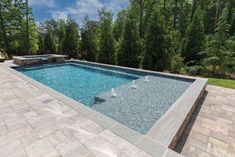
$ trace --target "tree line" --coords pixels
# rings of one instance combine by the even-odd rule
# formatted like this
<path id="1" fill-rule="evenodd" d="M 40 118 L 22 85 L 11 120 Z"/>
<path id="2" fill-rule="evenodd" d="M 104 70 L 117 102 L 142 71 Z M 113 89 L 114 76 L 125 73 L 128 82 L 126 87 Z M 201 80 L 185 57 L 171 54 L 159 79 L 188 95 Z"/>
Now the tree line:
<path id="1" fill-rule="evenodd" d="M 113 19 L 113 15 L 111 11 L 105 8 L 98 10 L 99 20 L 91 20 L 86 15 L 82 24 L 78 25 L 70 16 L 65 20 L 55 20 L 55 19 L 44 21 L 40 26 L 44 31 L 38 30 L 34 21 L 31 8 L 28 8 L 26 3 L 21 0 L 2 0 L 0 7 L 0 32 L 1 36 L 0 41 L 0 48 L 10 56 L 14 55 L 56 53 L 61 54 L 67 54 L 71 58 L 75 58 L 109 64 L 113 64 L 131 67 L 162 71 L 168 71 L 176 73 L 186 73 L 194 75 L 203 75 L 221 77 L 228 77 L 235 72 L 235 1 L 231 0 L 135 0 L 131 0 L 128 8 L 122 10 L 118 13 L 117 18 Z"/>

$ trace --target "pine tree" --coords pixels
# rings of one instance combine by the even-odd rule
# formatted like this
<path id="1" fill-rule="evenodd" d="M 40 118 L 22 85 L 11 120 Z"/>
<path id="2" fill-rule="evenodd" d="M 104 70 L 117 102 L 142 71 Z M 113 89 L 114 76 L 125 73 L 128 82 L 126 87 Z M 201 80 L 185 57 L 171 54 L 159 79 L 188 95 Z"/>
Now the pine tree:
<path id="1" fill-rule="evenodd" d="M 235 36 L 231 36 L 233 37 L 229 37 L 226 41 L 225 45 L 226 49 L 226 55 L 224 60 L 225 62 L 225 67 L 224 67 L 226 72 L 233 74 L 235 73 Z"/>
<path id="2" fill-rule="evenodd" d="M 45 53 L 44 43 L 44 39 L 43 35 L 39 35 L 38 38 L 38 42 L 39 40 L 38 45 L 38 49 L 37 54 L 41 54 Z"/>
<path id="3" fill-rule="evenodd" d="M 52 54 L 56 52 L 56 48 L 52 34 L 50 29 L 48 29 L 46 35 L 45 34 L 44 44 L 44 48 L 45 52 L 44 53 L 48 54 Z"/>
<path id="4" fill-rule="evenodd" d="M 29 6 L 28 8 L 27 4 L 23 1 L 2 0 L 0 4 L 0 34 L 1 34 L 0 43 L 4 43 L 2 47 L 7 51 L 8 55 L 14 55 L 33 54 L 37 52 L 38 46 L 38 34 L 36 30 L 36 24 L 34 23 L 34 19 L 32 14 L 32 10 Z M 4 41 L 2 42 L 1 41 L 2 39 Z"/>
<path id="5" fill-rule="evenodd" d="M 127 10 L 123 10 L 119 12 L 117 16 L 117 19 L 115 21 L 113 31 L 113 36 L 116 41 L 119 41 L 123 35 L 124 31 L 124 23 L 126 18 Z"/>
<path id="6" fill-rule="evenodd" d="M 58 34 L 57 35 L 58 39 L 58 43 L 57 52 L 60 54 L 64 54 L 63 49 L 63 43 L 65 36 L 65 34 L 66 24 L 64 20 L 60 20 L 57 22 L 58 28 Z"/>
<path id="7" fill-rule="evenodd" d="M 29 4 L 25 3 L 19 1 L 18 4 L 16 2 L 17 7 L 18 7 L 22 17 L 22 20 L 19 21 L 20 27 L 18 36 L 18 40 L 19 44 L 18 51 L 20 51 L 20 54 L 36 54 L 36 53 L 38 49 L 38 33 L 36 29 L 36 24 L 35 24 L 32 12 L 32 9 L 27 5 Z"/>
<path id="8" fill-rule="evenodd" d="M 69 55 L 70 58 L 76 58 L 78 57 L 79 45 L 80 38 L 78 32 L 78 26 L 76 22 L 69 17 L 68 16 L 67 24 L 65 30 L 65 36 L 63 41 L 62 48 L 63 53 Z"/>
<path id="9" fill-rule="evenodd" d="M 9 12 L 7 8 L 9 7 L 10 3 L 8 1 L 4 1 L 0 3 L 0 29 L 1 27 L 0 32 L 1 37 L 0 40 L 0 47 L 5 49 L 7 53 L 8 52 L 10 51 L 8 51 L 9 47 L 9 42 L 7 34 L 6 21 L 5 23 L 6 19 L 5 19 L 7 15 L 5 15 Z M 8 7 L 6 7 L 7 5 Z"/>
<path id="10" fill-rule="evenodd" d="M 141 41 L 139 37 L 138 28 L 139 30 L 137 23 L 134 12 L 133 12 L 130 10 L 128 14 L 124 23 L 124 31 L 123 36 L 120 41 L 120 46 L 119 51 L 117 55 L 117 64 L 119 65 L 131 67 L 139 67 L 140 61 L 139 57 L 141 53 Z"/>
<path id="11" fill-rule="evenodd" d="M 205 48 L 204 53 L 205 51 L 206 56 L 203 60 L 203 62 L 206 67 L 210 72 L 212 74 L 223 74 L 225 69 L 226 60 L 229 55 L 226 50 L 226 42 L 228 38 L 229 34 L 230 25 L 228 23 L 228 15 L 229 11 L 228 7 L 225 7 L 222 12 L 222 15 L 219 17 L 218 22 L 215 29 L 215 34 L 208 37 L 206 41 Z"/>
<path id="12" fill-rule="evenodd" d="M 229 0 L 229 3 L 228 1 L 227 6 L 229 10 L 228 21 L 230 25 L 230 33 L 229 31 L 230 36 L 235 36 L 235 1 L 231 0 Z"/>
<path id="13" fill-rule="evenodd" d="M 151 14 L 150 18 L 149 19 L 148 28 L 146 33 L 145 46 L 145 50 L 142 62 L 142 67 L 146 69 L 150 69 L 162 71 L 166 68 L 169 61 L 168 55 L 167 52 L 167 47 L 166 32 L 165 32 L 163 19 L 159 12 L 157 8 L 155 8 Z"/>
<path id="14" fill-rule="evenodd" d="M 198 8 L 194 14 L 192 22 L 189 25 L 186 31 L 186 34 L 184 40 L 183 38 L 182 47 L 182 56 L 186 59 L 183 61 L 189 65 L 189 66 L 197 64 L 195 63 L 199 61 L 200 61 L 201 57 L 199 55 L 200 51 L 201 53 L 202 48 L 204 33 L 204 29 L 202 13 L 201 9 Z"/>
<path id="15" fill-rule="evenodd" d="M 98 32 L 98 26 L 97 22 L 89 20 L 88 17 L 85 17 L 84 25 L 82 29 L 81 27 L 81 36 L 80 47 L 80 51 L 82 59 L 85 59 L 89 61 L 94 61 L 96 60 L 97 46 L 98 46 L 97 42 L 97 38 L 96 36 Z"/>
<path id="16" fill-rule="evenodd" d="M 115 51 L 114 44 L 114 40 L 112 32 L 112 15 L 111 11 L 106 10 L 104 7 L 102 10 L 99 10 L 99 20 L 100 24 L 99 41 L 99 49 L 97 58 L 98 62 L 109 64 L 113 64 L 115 63 L 114 58 Z"/>

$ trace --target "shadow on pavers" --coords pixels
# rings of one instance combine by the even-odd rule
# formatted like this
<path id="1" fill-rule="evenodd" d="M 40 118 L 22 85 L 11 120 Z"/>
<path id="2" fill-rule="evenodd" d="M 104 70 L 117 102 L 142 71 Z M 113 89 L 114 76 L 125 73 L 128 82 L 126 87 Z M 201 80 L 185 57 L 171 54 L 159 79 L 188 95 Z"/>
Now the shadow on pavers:
<path id="1" fill-rule="evenodd" d="M 192 115 L 183 133 L 180 138 L 179 142 L 176 145 L 174 149 L 174 151 L 179 152 L 177 153 L 181 153 L 184 147 L 185 143 L 187 140 L 194 124 L 197 118 L 199 113 L 200 113 L 201 109 L 202 106 L 208 93 L 209 92 L 205 90 L 205 91 L 196 108 L 195 109 L 195 110 Z"/>

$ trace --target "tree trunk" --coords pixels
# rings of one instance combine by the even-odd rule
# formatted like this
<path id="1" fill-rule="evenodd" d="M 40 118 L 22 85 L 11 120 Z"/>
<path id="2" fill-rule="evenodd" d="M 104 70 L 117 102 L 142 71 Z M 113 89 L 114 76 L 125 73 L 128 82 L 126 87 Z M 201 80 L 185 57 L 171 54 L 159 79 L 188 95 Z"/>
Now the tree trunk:
<path id="1" fill-rule="evenodd" d="M 216 26 L 220 15 L 221 5 L 221 1 L 219 0 L 217 0 L 216 5 L 216 9 L 215 22 L 215 28 Z"/>
<path id="2" fill-rule="evenodd" d="M 26 0 L 26 36 L 27 34 L 26 41 L 27 39 L 26 44 L 27 44 L 26 47 L 26 53 L 29 54 L 29 13 L 28 0 Z"/>
<path id="3" fill-rule="evenodd" d="M 8 51 L 9 45 L 7 37 L 6 29 L 5 28 L 3 16 L 2 11 L 2 6 L 0 3 L 0 25 L 2 30 L 3 36 L 4 45 L 7 53 L 10 53 Z"/>
<path id="4" fill-rule="evenodd" d="M 173 27 L 176 28 L 176 24 L 177 14 L 178 10 L 177 12 L 178 8 L 177 10 L 178 0 L 175 0 L 174 14 Z"/>
<path id="5" fill-rule="evenodd" d="M 196 5 L 197 1 L 195 0 L 193 0 L 192 6 L 192 10 L 190 20 L 191 23 L 194 15 L 194 13 L 196 9 Z"/>
<path id="6" fill-rule="evenodd" d="M 179 24 L 179 28 L 182 36 L 183 34 L 183 0 L 180 0 L 180 13 Z"/>
<path id="7" fill-rule="evenodd" d="M 163 8 L 164 12 L 164 23 L 166 26 L 166 0 L 164 0 Z"/>
<path id="8" fill-rule="evenodd" d="M 139 10 L 140 8 L 139 12 L 140 10 L 139 16 L 139 21 L 140 19 L 139 23 L 140 21 L 139 26 L 139 35 L 142 39 L 143 35 L 143 19 L 144 5 L 144 0 L 139 0 Z"/>

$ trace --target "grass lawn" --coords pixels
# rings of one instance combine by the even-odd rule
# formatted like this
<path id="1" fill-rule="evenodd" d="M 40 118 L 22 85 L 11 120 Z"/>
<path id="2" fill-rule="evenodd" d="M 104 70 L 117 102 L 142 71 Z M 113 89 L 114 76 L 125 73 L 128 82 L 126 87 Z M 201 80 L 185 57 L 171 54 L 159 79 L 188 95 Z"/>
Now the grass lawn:
<path id="1" fill-rule="evenodd" d="M 222 79 L 208 78 L 208 80 L 207 84 L 212 85 L 218 86 L 222 87 L 235 89 L 235 80 L 230 80 Z"/>

